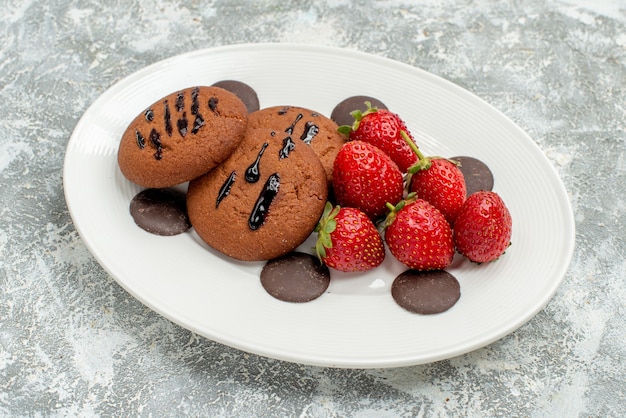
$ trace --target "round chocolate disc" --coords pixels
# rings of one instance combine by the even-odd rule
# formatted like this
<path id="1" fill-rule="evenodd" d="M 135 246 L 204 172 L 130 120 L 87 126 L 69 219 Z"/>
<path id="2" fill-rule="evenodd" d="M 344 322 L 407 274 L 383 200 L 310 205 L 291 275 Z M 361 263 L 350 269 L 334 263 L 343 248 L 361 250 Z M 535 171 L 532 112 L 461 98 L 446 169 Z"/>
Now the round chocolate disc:
<path id="1" fill-rule="evenodd" d="M 157 235 L 168 236 L 176 235 L 184 232 L 191 227 L 188 217 L 186 207 L 186 197 L 184 193 L 173 189 L 158 189 L 152 188 L 141 191 L 131 200 L 130 207 L 130 212 L 136 224 L 143 229 L 149 232 Z"/>
<path id="2" fill-rule="evenodd" d="M 246 107 L 249 113 L 259 110 L 260 106 L 258 96 L 255 90 L 247 84 L 236 80 L 222 80 L 213 84 L 213 86 L 222 88 L 229 91 L 239 97 Z"/>
<path id="3" fill-rule="evenodd" d="M 372 107 L 376 107 L 379 109 L 387 109 L 386 105 L 376 98 L 361 95 L 359 96 L 353 96 L 348 98 L 337 104 L 331 114 L 331 118 L 338 126 L 347 125 L 351 126 L 354 122 L 354 118 L 350 113 L 355 110 L 360 110 L 363 112 L 367 110 L 367 106 L 365 102 L 369 101 Z"/>
<path id="4" fill-rule="evenodd" d="M 460 299 L 460 285 L 454 276 L 444 270 L 424 271 L 408 270 L 399 275 L 394 281 L 391 288 L 392 297 L 399 306 L 411 312 L 421 314 L 434 314 L 444 312 L 453 306 Z"/>
<path id="5" fill-rule="evenodd" d="M 459 168 L 463 174 L 465 179 L 467 192 L 466 195 L 468 196 L 475 192 L 483 190 L 488 191 L 492 191 L 494 183 L 494 178 L 492 172 L 486 164 L 476 158 L 467 156 L 456 156 L 449 159 L 460 163 Z"/>
<path id="6" fill-rule="evenodd" d="M 291 252 L 281 257 L 268 261 L 261 272 L 261 284 L 268 293 L 277 299 L 288 302 L 302 303 L 310 301 L 319 297 L 327 290 L 330 282 L 330 273 L 328 267 L 324 265 L 313 255 L 297 252 Z"/>

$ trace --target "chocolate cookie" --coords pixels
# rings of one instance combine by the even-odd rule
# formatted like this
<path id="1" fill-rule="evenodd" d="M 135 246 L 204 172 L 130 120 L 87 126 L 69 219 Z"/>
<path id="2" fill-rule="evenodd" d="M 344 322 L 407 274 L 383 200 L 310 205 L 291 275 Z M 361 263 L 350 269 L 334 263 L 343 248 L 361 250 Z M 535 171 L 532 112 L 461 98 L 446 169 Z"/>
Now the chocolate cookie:
<path id="1" fill-rule="evenodd" d="M 459 168 L 464 176 L 466 184 L 466 194 L 469 196 L 474 193 L 482 190 L 489 191 L 493 190 L 494 180 L 493 174 L 487 165 L 480 160 L 473 157 L 465 156 L 457 156 L 450 159 L 459 163 Z"/>
<path id="2" fill-rule="evenodd" d="M 246 128 L 247 112 L 245 105 L 235 94 L 218 87 L 192 87 L 171 94 L 154 103 L 134 119 L 123 134 L 118 151 L 118 164 L 125 177 L 138 185 L 149 188 L 161 188 L 183 183 L 207 172 L 225 160 L 242 140 Z"/>
<path id="3" fill-rule="evenodd" d="M 190 182 L 187 194 L 187 207 L 191 222 L 198 235 L 213 248 L 233 258 L 246 261 L 267 260 L 281 256 L 293 250 L 309 236 L 317 224 L 327 199 L 327 183 L 324 169 L 313 150 L 302 141 L 269 129 L 248 129 L 243 141 L 226 161 L 214 170 Z"/>
<path id="4" fill-rule="evenodd" d="M 239 97 L 245 105 L 249 113 L 259 110 L 260 106 L 258 96 L 256 92 L 252 87 L 247 84 L 240 81 L 234 80 L 222 80 L 213 84 L 213 86 L 219 87 L 229 91 L 233 93 Z"/>
<path id="5" fill-rule="evenodd" d="M 310 145 L 319 158 L 326 172 L 326 176 L 329 182 L 332 180 L 333 162 L 339 150 L 347 138 L 343 135 L 337 132 L 338 125 L 328 118 L 317 112 L 305 108 L 289 106 L 276 106 L 259 110 L 250 114 L 248 120 L 248 128 L 269 128 L 275 131 L 277 135 L 283 138 L 289 137 L 294 141 L 300 141 Z"/>
<path id="6" fill-rule="evenodd" d="M 140 192 L 131 200 L 130 207 L 130 213 L 137 225 L 141 228 L 156 235 L 169 236 L 176 235 L 184 232 L 191 227 L 187 214 L 185 193 L 172 189 L 147 189 Z"/>
<path id="7" fill-rule="evenodd" d="M 378 99 L 368 96 L 352 96 L 345 99 L 336 105 L 331 114 L 330 118 L 340 126 L 345 125 L 352 126 L 354 122 L 354 118 L 351 113 L 356 110 L 364 112 L 367 110 L 366 102 L 370 102 L 371 106 L 380 109 L 387 109 L 386 105 Z"/>
<path id="8" fill-rule="evenodd" d="M 440 313 L 449 309 L 460 299 L 460 285 L 456 278 L 448 272 L 443 270 L 424 271 L 408 270 L 401 274 L 394 280 L 391 290 L 392 296 L 398 305 L 411 312 L 426 315 Z"/>
<path id="9" fill-rule="evenodd" d="M 330 283 L 330 272 L 328 267 L 320 262 L 318 258 L 310 254 L 297 252 L 292 252 L 278 258 L 268 261 L 261 271 L 261 284 L 268 293 L 279 300 L 297 303 L 308 302 L 317 298 L 327 291 Z"/>

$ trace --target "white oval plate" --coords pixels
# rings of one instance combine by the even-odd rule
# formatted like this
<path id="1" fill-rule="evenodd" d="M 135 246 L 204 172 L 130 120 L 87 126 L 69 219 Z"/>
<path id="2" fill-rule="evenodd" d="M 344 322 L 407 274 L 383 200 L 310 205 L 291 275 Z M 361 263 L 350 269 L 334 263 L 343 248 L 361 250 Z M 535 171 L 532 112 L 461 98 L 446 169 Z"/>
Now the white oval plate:
<path id="1" fill-rule="evenodd" d="M 248 44 L 206 49 L 175 56 L 142 69 L 115 84 L 92 104 L 78 123 L 68 143 L 64 166 L 64 186 L 67 203 L 77 231 L 100 264 L 133 296 L 163 316 L 200 335 L 241 350 L 283 360 L 315 365 L 356 368 L 391 367 L 425 363 L 453 357 L 480 348 L 514 331 L 541 310 L 552 297 L 567 271 L 574 247 L 574 225 L 571 207 L 562 182 L 545 156 L 527 134 L 497 110 L 464 89 L 425 71 L 391 60 L 354 51 L 317 46 L 285 44 Z M 266 294 L 258 279 L 263 263 L 237 263 L 207 248 L 193 231 L 174 237 L 153 236 L 137 227 L 129 214 L 129 201 L 141 189 L 124 178 L 117 167 L 116 154 L 121 135 L 134 116 L 166 94 L 193 85 L 208 85 L 223 79 L 236 79 L 251 85 L 257 92 L 262 106 L 299 105 L 329 115 L 336 104 L 351 95 L 369 95 L 379 99 L 405 119 L 421 148 L 429 155 L 471 155 L 487 163 L 495 175 L 495 189 L 507 203 L 514 221 L 512 245 L 500 261 L 477 266 L 457 255 L 449 271 L 460 281 L 462 296 L 455 306 L 445 313 L 429 316 L 411 314 L 396 305 L 389 292 L 392 281 L 404 268 L 388 254 L 383 266 L 365 274 L 334 274 L 328 292 L 315 301 L 302 304 L 283 303 Z M 311 237 L 302 248 L 312 247 Z"/>

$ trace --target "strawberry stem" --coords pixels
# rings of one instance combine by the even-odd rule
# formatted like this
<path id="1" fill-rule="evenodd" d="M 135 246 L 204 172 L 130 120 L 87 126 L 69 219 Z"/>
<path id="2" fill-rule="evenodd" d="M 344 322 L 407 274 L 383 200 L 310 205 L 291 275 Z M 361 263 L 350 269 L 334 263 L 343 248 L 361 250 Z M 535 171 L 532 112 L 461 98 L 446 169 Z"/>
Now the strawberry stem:
<path id="1" fill-rule="evenodd" d="M 386 203 L 386 206 L 389 210 L 388 214 L 382 222 L 382 228 L 384 229 L 393 223 L 398 212 L 403 209 L 406 205 L 411 203 L 415 200 L 416 194 L 415 192 L 411 192 L 403 199 L 395 205 L 394 205 L 389 202 Z"/>
<path id="2" fill-rule="evenodd" d="M 418 161 L 406 171 L 411 175 L 421 170 L 425 170 L 430 168 L 431 164 L 431 157 L 425 157 L 414 142 L 411 139 L 406 132 L 402 129 L 401 134 L 402 137 L 411 149 L 418 157 Z"/>
<path id="3" fill-rule="evenodd" d="M 406 131 L 402 130 L 401 135 L 402 137 L 409 146 L 413 152 L 417 155 L 419 160 L 421 160 L 425 158 L 417 146 L 414 142 L 409 136 Z"/>

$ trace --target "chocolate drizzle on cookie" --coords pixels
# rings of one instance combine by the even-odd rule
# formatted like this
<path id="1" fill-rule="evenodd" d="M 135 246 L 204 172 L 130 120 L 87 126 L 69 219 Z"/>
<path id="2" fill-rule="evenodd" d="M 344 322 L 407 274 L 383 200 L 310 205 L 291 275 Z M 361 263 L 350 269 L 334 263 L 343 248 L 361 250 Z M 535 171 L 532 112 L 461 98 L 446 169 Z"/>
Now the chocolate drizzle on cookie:
<path id="1" fill-rule="evenodd" d="M 182 91 L 177 94 L 176 105 L 176 109 L 179 113 L 180 112 L 184 109 L 184 92 Z"/>
<path id="2" fill-rule="evenodd" d="M 156 150 L 154 154 L 155 159 L 160 160 L 162 157 L 162 145 L 160 137 L 160 134 L 153 128 L 151 131 L 149 136 L 150 142 Z"/>
<path id="3" fill-rule="evenodd" d="M 318 133 L 320 128 L 311 121 L 306 121 L 303 132 L 299 139 L 310 145 L 311 142 Z M 298 123 L 303 118 L 303 114 L 299 113 L 293 122 L 285 131 L 287 134 L 292 135 L 294 131 L 295 127 Z M 310 116 L 317 117 L 318 115 L 314 113 Z M 282 110 L 278 114 L 284 114 Z M 291 137 L 288 138 L 291 140 Z"/>
<path id="4" fill-rule="evenodd" d="M 283 159 L 288 157 L 290 152 L 295 148 L 295 145 L 291 137 L 292 136 L 288 136 L 283 139 L 283 146 L 279 152 L 279 159 Z"/>
<path id="5" fill-rule="evenodd" d="M 268 178 L 255 204 L 248 221 L 249 228 L 252 230 L 256 230 L 263 225 L 271 204 L 273 200 L 276 196 L 279 190 L 280 184 L 280 177 L 278 173 L 273 173 Z"/>
<path id="6" fill-rule="evenodd" d="M 194 123 L 194 125 L 192 129 L 192 133 L 195 134 L 200 130 L 205 123 L 203 118 L 201 114 L 198 113 L 195 118 Z"/>
<path id="7" fill-rule="evenodd" d="M 289 135 L 283 139 L 283 146 L 279 153 L 279 158 L 283 159 L 288 157 L 290 152 L 296 147 L 293 141 L 291 136 L 293 133 L 296 125 L 303 117 L 302 113 L 299 113 L 291 125 L 285 129 L 285 133 Z M 285 108 L 278 113 L 280 114 L 284 114 L 283 111 L 286 112 L 289 108 Z"/>
<path id="8" fill-rule="evenodd" d="M 186 137 L 185 136 L 188 130 L 188 122 L 186 114 L 186 112 L 183 112 L 181 117 L 178 119 L 177 123 L 177 127 L 179 132 L 182 137 Z"/>
<path id="9" fill-rule="evenodd" d="M 266 141 L 262 146 L 255 160 L 247 169 L 245 173 L 245 178 L 248 183 L 256 183 L 260 178 L 260 173 L 259 166 L 261 158 L 265 150 L 269 144 Z"/>
<path id="10" fill-rule="evenodd" d="M 183 139 L 189 131 L 189 123 L 186 112 L 184 111 L 185 105 L 185 91 L 182 91 L 177 94 L 175 102 L 175 108 L 178 113 L 182 113 L 176 121 L 176 128 Z M 200 89 L 197 87 L 191 90 L 191 112 L 195 117 L 191 132 L 195 134 L 206 124 L 200 110 L 199 95 Z M 160 160 L 163 156 L 163 145 L 161 139 L 161 135 L 154 127 L 149 134 L 149 141 L 156 150 L 154 154 L 155 159 Z M 170 138 L 173 134 L 173 129 L 172 116 L 168 100 L 163 100 L 163 106 L 164 112 L 163 119 L 165 132 Z M 136 129 L 135 134 L 137 145 L 140 149 L 145 149 L 145 137 Z M 150 108 L 144 111 L 145 120 L 151 123 L 154 121 L 154 110 Z M 218 101 L 216 97 L 212 97 L 209 101 L 208 107 L 215 113 Z"/>
<path id="11" fill-rule="evenodd" d="M 217 208 L 223 199 L 230 194 L 231 189 L 236 179 L 236 172 L 232 171 L 228 178 L 226 180 L 221 187 L 218 193 L 218 195 L 216 201 L 216 208 Z"/>
<path id="12" fill-rule="evenodd" d="M 199 108 L 199 101 L 198 97 L 199 93 L 199 88 L 197 87 L 193 89 L 192 88 L 191 95 L 192 102 L 191 109 L 191 113 L 194 115 L 198 114 Z"/>
<path id="13" fill-rule="evenodd" d="M 218 110 L 217 112 L 217 107 L 219 100 L 217 97 L 211 97 L 208 102 L 208 105 L 212 112 L 219 114 Z"/>
<path id="14" fill-rule="evenodd" d="M 199 88 L 197 87 L 192 90 L 191 95 L 192 101 L 191 112 L 195 117 L 193 127 L 191 133 L 195 134 L 206 124 L 202 115 L 199 111 L 200 105 L 198 96 L 199 94 Z"/>
<path id="15" fill-rule="evenodd" d="M 175 106 L 178 113 L 182 112 L 182 114 L 177 121 L 177 128 L 180 135 L 184 138 L 188 131 L 188 124 L 187 115 L 184 110 L 185 102 L 184 96 L 184 91 L 180 91 L 177 95 Z"/>
<path id="16" fill-rule="evenodd" d="M 294 121 L 294 122 L 284 131 L 290 135 L 294 133 L 293 132 L 297 123 L 301 120 L 303 116 L 302 113 L 299 113 Z"/>
<path id="17" fill-rule="evenodd" d="M 140 149 L 144 149 L 145 147 L 145 139 L 142 135 L 138 130 L 135 130 L 136 143 Z"/>
<path id="18" fill-rule="evenodd" d="M 304 131 L 300 138 L 303 141 L 307 144 L 310 144 L 311 142 L 318 133 L 319 131 L 319 127 L 312 122 L 308 120 L 305 124 Z"/>
<path id="19" fill-rule="evenodd" d="M 168 102 L 166 99 L 164 102 L 164 123 L 166 132 L 171 138 L 173 131 L 171 120 L 171 115 Z"/>

